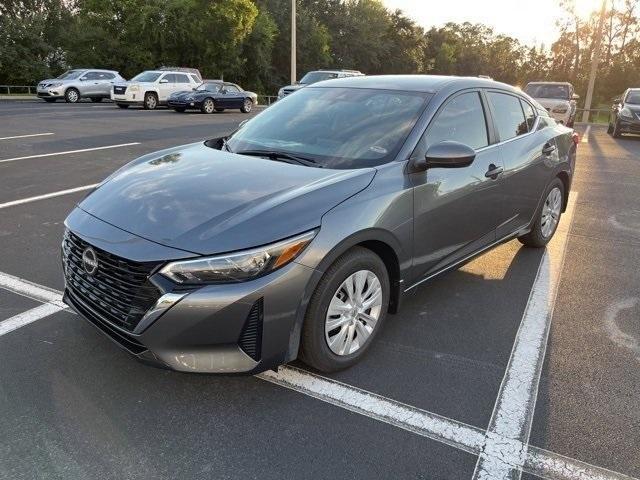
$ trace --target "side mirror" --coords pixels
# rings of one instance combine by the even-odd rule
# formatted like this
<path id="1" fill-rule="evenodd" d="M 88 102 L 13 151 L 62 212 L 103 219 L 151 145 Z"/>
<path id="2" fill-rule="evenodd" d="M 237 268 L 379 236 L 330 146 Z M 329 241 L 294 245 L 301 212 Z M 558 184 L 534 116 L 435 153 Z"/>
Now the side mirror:
<path id="1" fill-rule="evenodd" d="M 86 81 L 87 79 L 87 77 L 82 77 L 78 80 L 82 81 Z"/>
<path id="2" fill-rule="evenodd" d="M 459 168 L 469 166 L 475 158 L 476 154 L 472 148 L 464 144 L 453 141 L 444 141 L 430 146 L 427 150 L 424 160 L 418 160 L 415 164 L 416 171 L 425 170 L 431 168 Z"/>
<path id="3" fill-rule="evenodd" d="M 572 100 L 577 100 L 581 97 L 579 95 L 575 94 L 572 95 Z"/>
<path id="4" fill-rule="evenodd" d="M 167 79 L 161 79 L 159 83 L 164 84 L 169 83 L 169 80 Z"/>

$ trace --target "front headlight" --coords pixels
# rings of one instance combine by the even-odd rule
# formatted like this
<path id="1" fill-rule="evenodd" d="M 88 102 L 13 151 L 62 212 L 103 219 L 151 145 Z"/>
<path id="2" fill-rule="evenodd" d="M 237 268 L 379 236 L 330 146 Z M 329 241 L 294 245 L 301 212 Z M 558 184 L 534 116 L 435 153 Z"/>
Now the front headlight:
<path id="1" fill-rule="evenodd" d="M 190 102 L 193 101 L 194 101 L 194 97 L 187 97 L 185 100 Z"/>
<path id="2" fill-rule="evenodd" d="M 554 113 L 563 114 L 567 112 L 568 111 L 568 107 L 564 105 L 558 105 L 554 107 L 552 111 Z"/>
<path id="3" fill-rule="evenodd" d="M 286 265 L 298 256 L 311 241 L 318 231 L 314 230 L 270 245 L 232 254 L 207 257 L 192 260 L 171 262 L 162 268 L 159 273 L 173 281 L 182 284 L 232 283 L 245 281 L 265 275 Z"/>
<path id="4" fill-rule="evenodd" d="M 282 88 L 280 89 L 279 89 L 278 93 L 278 97 L 282 97 L 284 94 L 284 89 Z"/>
<path id="5" fill-rule="evenodd" d="M 55 88 L 59 87 L 63 85 L 62 83 L 54 83 L 49 85 L 49 88 Z"/>
<path id="6" fill-rule="evenodd" d="M 628 107 L 625 107 L 621 109 L 619 114 L 621 117 L 633 119 L 633 115 L 631 111 Z"/>
<path id="7" fill-rule="evenodd" d="M 139 86 L 137 85 L 132 85 L 128 87 L 131 92 L 135 92 L 139 91 Z"/>

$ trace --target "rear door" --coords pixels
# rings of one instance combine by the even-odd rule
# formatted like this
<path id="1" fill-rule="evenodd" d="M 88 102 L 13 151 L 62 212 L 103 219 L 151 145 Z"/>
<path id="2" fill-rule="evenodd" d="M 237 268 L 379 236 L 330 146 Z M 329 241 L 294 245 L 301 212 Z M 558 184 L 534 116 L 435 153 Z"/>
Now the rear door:
<path id="1" fill-rule="evenodd" d="M 115 74 L 108 72 L 98 72 L 98 88 L 95 92 L 103 96 L 109 96 L 110 94 L 111 88 L 113 84 L 115 79 Z"/>
<path id="2" fill-rule="evenodd" d="M 486 104 L 480 90 L 467 90 L 449 98 L 431 122 L 411 158 L 423 158 L 429 146 L 444 141 L 457 141 L 474 149 L 477 155 L 470 166 L 459 168 L 430 168 L 423 172 L 410 174 L 414 187 L 414 278 L 425 277 L 461 260 L 496 240 L 496 228 L 503 220 L 503 194 L 501 178 L 502 164 L 498 147 L 490 144 L 490 134 Z"/>
<path id="3" fill-rule="evenodd" d="M 558 157 L 553 128 L 539 128 L 540 122 L 537 118 L 535 110 L 523 97 L 503 91 L 488 90 L 486 94 L 495 124 L 504 166 L 505 222 L 498 228 L 497 237 L 505 236 L 528 225 L 533 217 L 549 179 L 553 166 L 557 164 Z"/>
<path id="4" fill-rule="evenodd" d="M 174 76 L 175 83 L 172 93 L 178 91 L 188 91 L 192 90 L 193 86 L 187 74 L 177 73 Z"/>

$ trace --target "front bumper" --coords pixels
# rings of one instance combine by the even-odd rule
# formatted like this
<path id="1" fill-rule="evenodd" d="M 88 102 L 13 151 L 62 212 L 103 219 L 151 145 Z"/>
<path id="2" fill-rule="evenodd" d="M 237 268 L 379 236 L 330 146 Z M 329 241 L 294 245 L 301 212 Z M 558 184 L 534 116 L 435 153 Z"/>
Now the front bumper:
<path id="1" fill-rule="evenodd" d="M 143 94 L 138 92 L 133 93 L 128 91 L 123 94 L 115 94 L 112 89 L 110 96 L 110 99 L 114 102 L 122 104 L 130 104 L 128 105 L 137 104 L 142 104 L 144 100 Z"/>
<path id="2" fill-rule="evenodd" d="M 243 283 L 210 285 L 191 290 L 181 289 L 155 272 L 150 275 L 150 281 L 156 285 L 164 296 L 173 295 L 164 306 L 161 301 L 147 311 L 147 321 L 131 331 L 127 331 L 111 322 L 90 305 L 77 283 L 66 281 L 64 301 L 112 340 L 138 359 L 178 371 L 206 373 L 256 373 L 277 366 L 295 357 L 297 345 L 298 320 L 302 318 L 305 303 L 303 299 L 308 298 L 307 287 L 318 279 L 319 273 L 314 269 L 292 262 L 279 270 L 260 278 Z M 127 251 L 129 259 L 136 261 L 148 260 L 150 255 L 156 257 L 164 251 L 166 261 L 186 256 L 185 252 L 158 245 L 113 227 L 76 209 L 65 222 L 68 228 L 94 248 L 106 251 L 105 247 L 110 247 L 108 254 L 122 257 Z M 129 245 L 125 253 L 123 245 Z"/>
<path id="3" fill-rule="evenodd" d="M 567 112 L 563 113 L 557 113 L 552 111 L 554 110 L 548 110 L 551 117 L 559 123 L 561 123 L 564 125 L 569 125 L 571 120 L 571 112 L 569 109 Z"/>
<path id="4" fill-rule="evenodd" d="M 195 101 L 188 101 L 172 99 L 168 99 L 167 104 L 169 108 L 183 108 L 187 109 L 190 108 L 194 108 L 198 109 L 202 107 L 202 102 L 194 100 Z"/>
<path id="5" fill-rule="evenodd" d="M 54 88 L 50 89 L 37 89 L 37 97 L 42 98 L 62 98 L 65 96 L 64 95 L 61 88 Z"/>
<path id="6" fill-rule="evenodd" d="M 621 133 L 625 133 L 640 134 L 640 119 L 638 120 L 632 119 L 628 119 L 624 117 L 619 117 L 618 121 L 619 129 Z"/>

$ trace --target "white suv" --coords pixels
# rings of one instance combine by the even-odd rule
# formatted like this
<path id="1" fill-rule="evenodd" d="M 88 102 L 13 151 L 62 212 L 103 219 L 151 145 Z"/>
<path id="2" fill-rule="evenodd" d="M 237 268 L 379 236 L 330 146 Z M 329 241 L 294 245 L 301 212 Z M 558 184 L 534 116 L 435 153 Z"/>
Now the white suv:
<path id="1" fill-rule="evenodd" d="M 193 89 L 201 83 L 201 78 L 197 70 L 189 69 L 166 70 L 165 69 L 144 71 L 136 76 L 128 82 L 115 84 L 111 91 L 111 99 L 121 108 L 127 108 L 131 105 L 141 105 L 146 109 L 155 109 L 158 105 L 166 104 L 168 97 L 175 92 Z"/>

